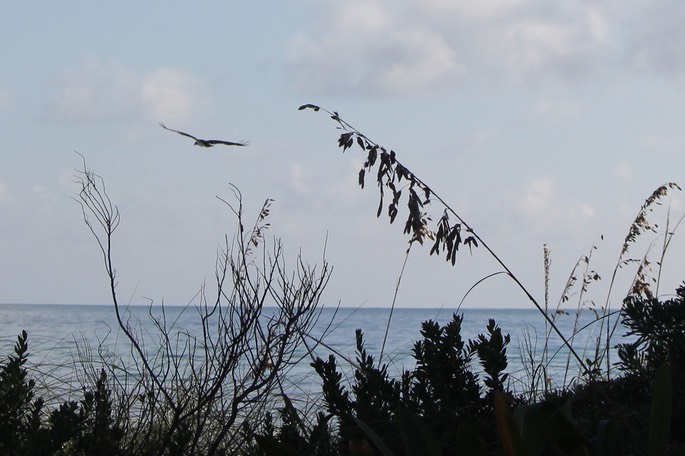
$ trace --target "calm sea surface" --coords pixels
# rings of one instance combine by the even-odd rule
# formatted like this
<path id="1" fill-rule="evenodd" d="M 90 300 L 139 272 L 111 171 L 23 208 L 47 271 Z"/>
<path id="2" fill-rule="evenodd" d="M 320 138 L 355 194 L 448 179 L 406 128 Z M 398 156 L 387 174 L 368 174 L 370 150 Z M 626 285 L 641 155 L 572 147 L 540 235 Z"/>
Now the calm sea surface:
<path id="1" fill-rule="evenodd" d="M 99 353 L 114 352 L 125 358 L 130 350 L 124 337 L 118 330 L 114 310 L 111 306 L 31 305 L 16 305 L 2 304 L 0 308 L 0 355 L 4 359 L 11 353 L 18 334 L 24 329 L 29 333 L 30 367 L 41 374 L 38 383 L 54 387 L 79 372 L 80 359 L 98 357 Z M 494 318 L 505 334 L 510 334 L 512 339 L 507 351 L 513 388 L 520 390 L 528 383 L 533 368 L 542 362 L 546 367 L 549 384 L 562 386 L 580 371 L 555 333 L 546 338 L 547 330 L 543 317 L 534 309 L 462 309 L 458 312 L 463 314 L 462 336 L 465 340 L 476 338 L 479 333 L 486 334 L 487 319 Z M 331 326 L 323 342 L 330 348 L 320 346 L 315 350 L 318 356 L 326 359 L 332 350 L 350 359 L 355 360 L 355 329 L 360 328 L 364 333 L 367 351 L 377 360 L 380 354 L 391 309 L 373 308 L 342 308 L 337 310 L 324 308 L 312 335 L 319 336 L 330 322 Z M 451 319 L 454 309 L 394 309 L 382 360 L 389 365 L 389 372 L 393 375 L 414 366 L 411 350 L 414 342 L 420 339 L 420 323 L 430 319 L 445 325 Z M 592 311 L 582 311 L 576 322 L 576 312 L 555 315 L 557 326 L 569 338 L 573 333 L 573 329 L 589 325 L 574 337 L 573 346 L 583 359 L 592 358 L 597 339 L 602 330 Z M 319 384 L 304 350 L 304 359 L 289 372 L 289 380 L 307 395 L 317 390 Z M 194 308 L 167 307 L 167 321 L 177 320 L 174 328 L 195 333 L 200 329 L 198 315 Z M 147 344 L 153 344 L 156 338 L 148 316 L 148 308 L 142 307 L 129 307 L 131 321 L 140 320 Z M 626 331 L 619 324 L 611 344 L 616 345 Z M 345 367 L 347 363 L 337 355 L 339 364 Z M 611 360 L 616 362 L 617 358 L 613 352 Z M 544 348 L 547 340 L 546 360 Z"/>

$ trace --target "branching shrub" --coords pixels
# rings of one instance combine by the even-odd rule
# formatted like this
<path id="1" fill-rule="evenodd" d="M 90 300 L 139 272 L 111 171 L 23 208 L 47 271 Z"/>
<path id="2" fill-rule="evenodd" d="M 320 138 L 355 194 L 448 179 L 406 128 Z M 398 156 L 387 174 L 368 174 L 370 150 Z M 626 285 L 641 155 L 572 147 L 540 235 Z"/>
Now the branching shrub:
<path id="1" fill-rule="evenodd" d="M 216 289 L 209 298 L 203 285 L 195 308 L 201 325 L 200 334 L 193 334 L 169 321 L 163 304 L 154 310 L 151 304 L 149 313 L 157 338 L 154 344 L 158 350 L 148 350 L 140 333 L 124 315 L 116 290 L 116 272 L 113 259 L 113 235 L 120 222 L 120 213 L 107 194 L 103 179 L 87 167 L 84 159 L 83 168 L 76 177 L 81 188 L 77 200 L 81 204 L 84 220 L 100 247 L 108 279 L 115 314 L 120 327 L 130 343 L 135 366 L 130 374 L 135 380 L 120 397 L 140 397 L 139 401 L 129 401 L 123 411 L 126 440 L 123 447 L 130 454 L 165 454 L 204 455 L 224 454 L 244 445 L 244 434 L 239 431 L 244 420 L 260 421 L 283 384 L 284 373 L 294 362 L 294 353 L 317 321 L 319 300 L 330 276 L 330 268 L 326 262 L 319 268 L 310 266 L 299 256 L 293 266 L 286 265 L 282 244 L 275 238 L 270 245 L 265 237 L 272 200 L 266 200 L 251 228 L 246 228 L 240 191 L 234 187 L 235 204 L 221 199 L 236 217 L 237 233 L 231 241 L 227 235 L 216 262 Z"/>

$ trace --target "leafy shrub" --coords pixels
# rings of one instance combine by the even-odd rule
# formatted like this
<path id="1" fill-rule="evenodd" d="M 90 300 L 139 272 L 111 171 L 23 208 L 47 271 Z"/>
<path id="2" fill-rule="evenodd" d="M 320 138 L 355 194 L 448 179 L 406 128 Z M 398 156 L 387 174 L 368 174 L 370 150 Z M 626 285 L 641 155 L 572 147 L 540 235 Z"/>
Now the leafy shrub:
<path id="1" fill-rule="evenodd" d="M 503 337 L 494 320 L 490 320 L 488 327 L 489 336 L 479 335 L 476 340 L 467 342 L 461 338 L 462 316 L 454 314 L 451 321 L 442 326 L 433 321 L 423 322 L 421 331 L 422 339 L 414 344 L 413 353 L 416 365 L 413 370 L 403 372 L 399 379 L 389 378 L 387 364 L 378 366 L 365 349 L 361 330 L 356 331 L 357 358 L 351 394 L 342 383 L 342 376 L 332 355 L 325 361 L 319 358 L 312 365 L 322 380 L 322 389 L 328 413 L 340 421 L 339 449 L 344 455 L 368 434 L 359 424 L 367 425 L 394 454 L 402 454 L 404 446 L 401 423 L 417 418 L 419 422 L 444 450 L 444 454 L 458 454 L 458 431 L 465 429 L 490 437 L 489 441 L 494 442 L 495 419 L 490 398 L 495 390 L 502 390 L 507 377 L 503 372 L 507 368 L 506 347 L 510 339 L 508 335 Z M 486 373 L 483 383 L 486 388 L 485 395 L 481 379 L 472 366 L 474 356 L 478 357 Z"/>
<path id="2" fill-rule="evenodd" d="M 647 389 L 658 368 L 665 362 L 670 368 L 673 391 L 673 404 L 671 429 L 676 433 L 672 438 L 685 445 L 685 283 L 675 290 L 675 297 L 661 301 L 654 297 L 630 296 L 625 299 L 622 310 L 622 322 L 628 329 L 628 335 L 637 336 L 632 343 L 619 344 L 618 353 L 620 360 L 618 365 L 624 372 L 625 380 L 643 390 Z M 631 399 L 636 396 L 626 396 Z"/>
<path id="3" fill-rule="evenodd" d="M 119 449 L 123 434 L 112 416 L 112 401 L 106 373 L 102 370 L 94 390 L 83 388 L 83 398 L 79 401 L 66 401 L 50 412 L 44 420 L 44 399 L 36 396 L 36 381 L 28 377 L 29 373 L 25 365 L 28 359 L 28 333 L 22 330 L 14 347 L 14 352 L 0 368 L 0 455 L 51 455 L 56 454 L 109 456 L 120 454 Z"/>
<path id="4" fill-rule="evenodd" d="M 44 399 L 34 397 L 35 380 L 28 378 L 28 373 L 25 365 L 28 358 L 28 335 L 26 331 L 22 331 L 18 338 L 14 348 L 14 354 L 8 356 L 8 360 L 0 368 L 0 454 L 30 454 L 34 437 L 40 429 L 40 415 L 44 405 Z"/>
<path id="5" fill-rule="evenodd" d="M 665 361 L 669 362 L 675 375 L 685 373 L 685 307 L 685 284 L 676 290 L 676 297 L 661 302 L 655 297 L 645 298 L 638 296 L 629 296 L 624 302 L 622 310 L 622 322 L 628 329 L 628 336 L 638 336 L 634 342 L 619 345 L 620 368 L 634 375 L 643 375 L 652 376 L 660 365 Z"/>

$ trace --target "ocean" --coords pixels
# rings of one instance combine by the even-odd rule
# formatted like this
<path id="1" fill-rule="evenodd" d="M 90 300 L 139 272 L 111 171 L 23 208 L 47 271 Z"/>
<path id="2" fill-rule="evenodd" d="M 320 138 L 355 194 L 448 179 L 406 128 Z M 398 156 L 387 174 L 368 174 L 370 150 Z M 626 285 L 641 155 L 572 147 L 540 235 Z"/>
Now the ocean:
<path id="1" fill-rule="evenodd" d="M 53 391 L 70 391 L 70 384 L 83 370 L 83 362 L 115 353 L 125 360 L 130 356 L 130 347 L 118 328 L 113 307 L 105 305 L 19 305 L 1 304 L 0 309 L 0 355 L 4 360 L 12 351 L 18 334 L 26 329 L 29 339 L 29 366 L 37 379 L 38 385 Z M 511 389 L 521 392 L 530 387 L 533 373 L 540 374 L 543 366 L 548 386 L 565 386 L 580 376 L 580 369 L 555 333 L 548 334 L 544 319 L 536 309 L 479 309 L 465 308 L 457 312 L 463 314 L 462 337 L 466 340 L 485 334 L 489 318 L 494 319 L 503 332 L 512 336 L 507 350 Z M 355 360 L 355 328 L 363 330 L 366 349 L 377 361 L 380 357 L 390 313 L 388 308 L 324 308 L 311 335 L 318 337 L 328 328 L 323 344 L 316 347 L 316 354 L 325 359 L 334 351 L 342 369 L 350 368 L 344 357 Z M 389 374 L 398 376 L 404 370 L 414 367 L 411 352 L 414 342 L 420 339 L 421 321 L 432 320 L 444 325 L 450 321 L 455 309 L 400 308 L 393 311 L 381 362 L 387 363 Z M 569 339 L 576 328 L 584 328 L 573 337 L 573 346 L 582 359 L 593 358 L 597 341 L 606 329 L 606 324 L 602 327 L 591 310 L 584 310 L 577 315 L 575 311 L 554 313 L 555 324 Z M 304 349 L 301 360 L 288 373 L 289 382 L 305 395 L 316 393 L 320 385 Z M 194 308 L 166 307 L 167 321 L 175 321 L 175 329 L 196 333 L 200 330 L 198 314 Z M 135 322 L 149 346 L 154 344 L 156 337 L 145 306 L 128 307 L 130 321 Z M 611 343 L 612 347 L 621 342 L 626 331 L 619 323 Z M 617 361 L 616 351 L 611 349 L 610 362 Z M 612 327 L 618 316 L 613 316 L 609 323 Z M 480 370 L 476 363 L 473 369 Z"/>

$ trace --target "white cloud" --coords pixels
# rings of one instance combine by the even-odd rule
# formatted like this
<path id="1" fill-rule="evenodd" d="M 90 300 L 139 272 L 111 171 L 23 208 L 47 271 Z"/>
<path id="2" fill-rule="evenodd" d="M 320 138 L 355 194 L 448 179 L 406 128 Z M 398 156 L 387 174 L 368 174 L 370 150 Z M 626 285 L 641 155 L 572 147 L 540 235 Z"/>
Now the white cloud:
<path id="1" fill-rule="evenodd" d="M 332 5 L 322 9 L 321 27 L 314 33 L 300 33 L 288 44 L 287 57 L 302 89 L 318 91 L 359 92 L 378 94 L 406 94 L 441 86 L 445 81 L 459 74 L 459 66 L 453 50 L 442 35 L 427 27 L 403 26 L 406 10 L 399 14 L 393 4 L 383 0 L 371 1 L 352 0 Z"/>
<path id="2" fill-rule="evenodd" d="M 633 184 L 635 181 L 635 173 L 633 167 L 629 163 L 625 162 L 621 162 L 616 168 L 615 173 L 618 178 L 625 184 Z"/>
<path id="3" fill-rule="evenodd" d="M 290 176 L 288 184 L 291 189 L 299 193 L 303 193 L 306 192 L 306 183 L 307 171 L 303 165 L 299 163 L 292 163 L 289 165 L 290 171 Z"/>
<path id="4" fill-rule="evenodd" d="M 388 25 L 389 20 L 387 12 L 388 10 L 384 8 L 381 1 L 366 0 L 366 1 L 341 2 L 349 5 L 342 10 L 340 15 L 337 19 L 340 29 L 348 29 L 355 28 L 367 32 L 382 30 Z"/>
<path id="5" fill-rule="evenodd" d="M 599 11 L 595 10 L 590 10 L 587 17 L 589 30 L 591 35 L 596 41 L 601 43 L 607 41 L 610 37 L 611 27 L 608 21 Z"/>
<path id="6" fill-rule="evenodd" d="M 682 143 L 680 139 L 674 137 L 664 136 L 648 136 L 643 142 L 643 146 L 651 153 L 659 153 L 670 152 L 679 153 L 682 149 Z"/>
<path id="7" fill-rule="evenodd" d="M 62 169 L 57 172 L 57 182 L 60 187 L 64 188 L 68 188 L 73 191 L 74 186 L 75 176 L 74 178 L 75 172 L 73 169 Z"/>
<path id="8" fill-rule="evenodd" d="M 573 67 L 581 64 L 583 47 L 582 27 L 572 23 L 560 23 L 547 20 L 534 19 L 515 23 L 506 30 L 503 37 L 506 55 L 506 69 L 522 74 L 527 75 L 543 70 L 557 69 L 564 73 Z"/>
<path id="9" fill-rule="evenodd" d="M 470 135 L 465 142 L 465 146 L 470 149 L 474 148 L 478 148 L 486 145 L 499 137 L 498 132 L 494 130 L 485 128 L 481 128 L 479 129 L 475 129 Z"/>
<path id="10" fill-rule="evenodd" d="M 681 214 L 685 213 L 685 200 L 679 196 L 672 196 L 670 208 L 674 213 Z"/>
<path id="11" fill-rule="evenodd" d="M 359 91 L 377 94 L 407 94 L 425 90 L 442 84 L 447 78 L 458 74 L 458 67 L 454 53 L 441 36 L 425 31 L 416 30 L 412 31 L 391 32 L 391 36 L 380 37 L 362 51 L 356 46 L 349 48 L 344 43 L 343 34 L 325 39 L 321 43 L 303 35 L 298 36 L 290 46 L 290 62 L 298 68 L 299 82 L 303 88 L 318 91 L 332 90 L 338 92 Z M 358 35 L 362 31 L 353 31 Z"/>
<path id="12" fill-rule="evenodd" d="M 380 68 L 377 76 L 369 75 L 373 80 L 368 81 L 369 85 L 375 85 L 378 90 L 398 94 L 417 91 L 441 83 L 446 77 L 458 75 L 458 68 L 455 53 L 441 37 L 421 31 L 415 31 L 410 33 L 398 35 L 390 47 L 403 50 L 397 53 L 397 59 L 388 63 L 387 67 Z"/>
<path id="13" fill-rule="evenodd" d="M 202 91 L 199 82 L 193 77 L 181 71 L 163 68 L 152 72 L 143 76 L 140 90 L 142 105 L 150 118 L 157 119 L 182 120 L 188 116 L 199 105 L 198 92 Z"/>
<path id="14" fill-rule="evenodd" d="M 685 10 L 679 2 L 672 0 L 665 0 L 658 2 L 639 2 L 635 1 L 630 3 L 631 8 L 624 18 L 626 27 L 630 27 L 630 32 L 624 35 L 624 49 L 626 55 L 635 70 L 656 74 L 682 74 L 685 69 L 685 29 L 681 26 L 685 20 Z"/>
<path id="15" fill-rule="evenodd" d="M 368 197 L 363 194 L 357 183 L 360 169 L 363 167 L 363 162 L 356 158 L 348 156 L 342 165 L 343 173 L 341 173 L 339 178 L 328 180 L 323 191 L 326 199 L 335 200 L 338 205 L 349 207 L 358 204 L 360 200 L 364 200 Z M 371 185 L 373 177 L 366 175 L 365 186 Z"/>
<path id="16" fill-rule="evenodd" d="M 434 89 L 448 83 L 456 87 L 469 77 L 479 79 L 486 75 L 491 78 L 536 84 L 548 78 L 567 81 L 583 79 L 596 81 L 600 76 L 609 84 L 613 76 L 653 71 L 664 77 L 685 73 L 685 28 L 680 26 L 685 18 L 685 10 L 672 0 L 651 3 L 635 0 L 620 2 L 603 1 L 591 3 L 574 0 L 552 7 L 544 0 L 485 0 L 477 2 L 454 0 L 427 0 L 419 2 L 404 0 L 348 0 L 336 2 L 319 3 L 311 28 L 301 31 L 287 46 L 292 72 L 304 90 L 369 94 L 402 94 Z"/>
<path id="17" fill-rule="evenodd" d="M 554 231 L 565 233 L 572 233 L 589 224 L 595 216 L 595 210 L 591 205 L 581 202 L 563 199 L 558 195 L 554 181 L 549 177 L 538 177 L 530 180 L 516 198 L 515 203 L 519 213 L 525 216 L 535 231 L 548 233 Z"/>
<path id="18" fill-rule="evenodd" d="M 538 216 L 543 215 L 550 208 L 553 197 L 554 187 L 551 178 L 546 177 L 532 179 L 526 186 L 523 193 L 518 199 L 519 207 L 525 214 Z"/>
<path id="19" fill-rule="evenodd" d="M 504 16 L 509 14 L 517 8 L 528 3 L 528 0 L 482 0 L 475 2 L 448 0 L 425 0 L 424 5 L 427 10 L 437 14 L 447 14 L 453 16 L 462 17 L 471 19 L 490 20 Z"/>
<path id="20" fill-rule="evenodd" d="M 533 112 L 535 115 L 545 119 L 553 118 L 570 119 L 577 119 L 581 113 L 581 108 L 576 102 L 559 98 L 545 97 L 537 102 L 533 107 Z"/>
<path id="21" fill-rule="evenodd" d="M 113 61 L 105 61 L 89 58 L 79 68 L 66 70 L 57 80 L 58 93 L 56 97 L 45 109 L 45 118 L 60 123 L 79 123 L 103 119 L 120 119 L 139 116 L 155 120 L 178 120 L 186 118 L 198 107 L 203 90 L 203 84 L 193 76 L 181 70 L 164 68 L 145 73 L 138 72 Z"/>

